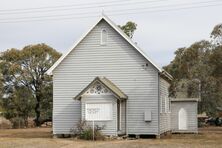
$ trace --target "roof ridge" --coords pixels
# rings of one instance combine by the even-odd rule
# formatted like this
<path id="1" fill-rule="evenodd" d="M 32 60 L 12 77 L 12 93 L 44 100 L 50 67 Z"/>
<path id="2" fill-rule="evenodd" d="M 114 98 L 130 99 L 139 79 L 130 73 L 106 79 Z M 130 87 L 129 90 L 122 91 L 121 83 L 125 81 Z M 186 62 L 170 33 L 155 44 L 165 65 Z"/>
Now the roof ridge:
<path id="1" fill-rule="evenodd" d="M 93 26 L 84 34 L 83 35 L 69 50 L 66 54 L 64 54 L 48 69 L 46 73 L 49 75 L 52 75 L 53 70 L 68 56 L 70 52 L 74 50 L 77 45 L 83 40 L 94 27 L 103 19 L 121 36 L 134 48 L 148 61 L 161 73 L 171 80 L 172 78 L 172 76 L 164 70 L 155 64 L 147 55 L 140 47 L 133 42 L 133 40 L 126 35 L 112 20 L 110 20 L 108 16 L 106 16 L 103 12 L 103 14 Z"/>

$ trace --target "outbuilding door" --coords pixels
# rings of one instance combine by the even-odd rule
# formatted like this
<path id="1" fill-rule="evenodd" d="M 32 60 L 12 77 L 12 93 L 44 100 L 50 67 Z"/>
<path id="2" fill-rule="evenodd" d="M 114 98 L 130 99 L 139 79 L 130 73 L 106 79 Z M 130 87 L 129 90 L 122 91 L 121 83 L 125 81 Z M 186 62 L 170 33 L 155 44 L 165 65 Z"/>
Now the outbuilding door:
<path id="1" fill-rule="evenodd" d="M 178 119 L 179 124 L 178 122 L 179 126 L 179 130 L 187 130 L 188 127 L 187 122 L 188 122 L 187 119 L 187 111 L 183 108 L 182 107 L 179 111 L 178 115 L 179 117 L 178 116 L 179 121 Z"/>

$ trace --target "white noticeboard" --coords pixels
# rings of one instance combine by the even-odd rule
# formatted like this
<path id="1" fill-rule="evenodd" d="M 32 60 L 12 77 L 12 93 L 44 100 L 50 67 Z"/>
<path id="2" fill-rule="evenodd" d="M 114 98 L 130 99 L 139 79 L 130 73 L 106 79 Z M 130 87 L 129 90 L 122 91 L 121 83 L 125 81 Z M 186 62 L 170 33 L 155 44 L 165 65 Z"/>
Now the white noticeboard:
<path id="1" fill-rule="evenodd" d="M 89 121 L 99 121 L 112 120 L 112 103 L 87 103 L 85 107 L 86 110 L 85 111 L 86 120 Z"/>

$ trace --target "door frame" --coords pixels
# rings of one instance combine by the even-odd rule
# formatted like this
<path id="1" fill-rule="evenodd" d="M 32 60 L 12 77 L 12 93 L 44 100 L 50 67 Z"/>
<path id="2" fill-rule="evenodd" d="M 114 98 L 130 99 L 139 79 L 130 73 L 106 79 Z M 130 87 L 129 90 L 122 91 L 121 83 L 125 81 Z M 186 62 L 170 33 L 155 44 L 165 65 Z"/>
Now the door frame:
<path id="1" fill-rule="evenodd" d="M 178 113 L 178 129 L 181 130 L 187 130 L 188 128 L 188 117 L 187 112 L 184 108 L 180 108 L 179 112 Z"/>
<path id="2" fill-rule="evenodd" d="M 122 110 L 121 106 L 122 104 L 120 100 L 118 98 L 117 100 L 117 132 L 121 131 L 122 127 L 121 129 L 121 116 L 122 118 L 121 112 L 121 108 Z"/>

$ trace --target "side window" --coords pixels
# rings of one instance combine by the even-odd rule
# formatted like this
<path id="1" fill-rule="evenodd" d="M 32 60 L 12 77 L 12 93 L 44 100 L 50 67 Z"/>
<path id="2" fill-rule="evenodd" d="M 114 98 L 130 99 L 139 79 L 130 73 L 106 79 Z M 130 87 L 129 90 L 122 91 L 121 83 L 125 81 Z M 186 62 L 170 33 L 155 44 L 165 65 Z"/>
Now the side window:
<path id="1" fill-rule="evenodd" d="M 167 91 L 168 105 L 168 112 L 171 113 L 171 100 L 169 95 L 170 89 L 170 85 L 168 85 Z"/>
<path id="2" fill-rule="evenodd" d="M 160 113 L 163 113 L 163 96 L 161 94 L 160 99 Z"/>
<path id="3" fill-rule="evenodd" d="M 107 31 L 104 29 L 102 29 L 101 32 L 101 40 L 100 44 L 102 45 L 106 45 L 107 44 L 107 40 L 108 36 Z"/>
<path id="4" fill-rule="evenodd" d="M 169 113 L 170 111 L 170 101 L 169 97 L 165 97 L 165 106 L 164 104 L 165 108 L 165 113 Z"/>
<path id="5" fill-rule="evenodd" d="M 168 112 L 171 113 L 171 101 L 169 97 L 168 98 L 169 103 L 168 101 L 168 108 L 169 106 Z"/>

